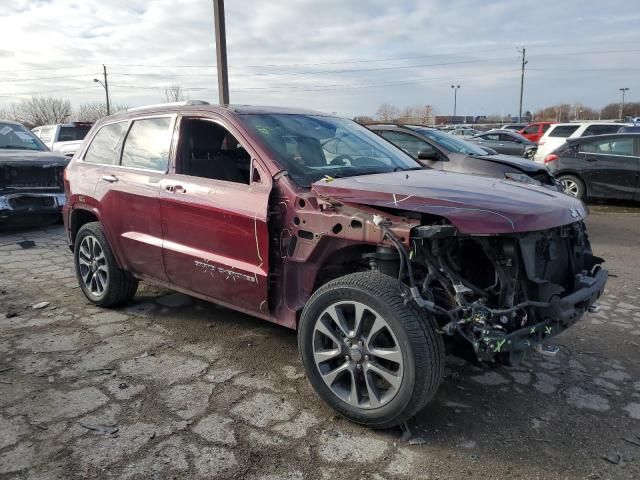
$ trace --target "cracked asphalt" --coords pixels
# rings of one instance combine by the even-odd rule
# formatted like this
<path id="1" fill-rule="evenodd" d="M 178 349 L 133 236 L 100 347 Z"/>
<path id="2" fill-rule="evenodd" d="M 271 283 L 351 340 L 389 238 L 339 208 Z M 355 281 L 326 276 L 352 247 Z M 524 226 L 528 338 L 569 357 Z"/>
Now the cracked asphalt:
<path id="1" fill-rule="evenodd" d="M 304 377 L 298 357 L 295 332 L 179 294 L 142 284 L 134 301 L 123 309 L 103 310 L 88 304 L 78 288 L 61 226 L 0 233 L 0 478 L 30 479 L 109 478 L 386 479 L 453 479 L 466 478 L 579 479 L 640 478 L 640 287 L 640 208 L 595 206 L 588 223 L 595 254 L 605 257 L 612 276 L 598 311 L 555 339 L 561 353 L 553 357 L 533 353 L 517 368 L 482 369 L 452 356 L 448 361 L 444 383 L 434 401 L 410 423 L 414 441 L 403 441 L 399 429 L 375 432 L 341 419 L 318 399 Z"/>

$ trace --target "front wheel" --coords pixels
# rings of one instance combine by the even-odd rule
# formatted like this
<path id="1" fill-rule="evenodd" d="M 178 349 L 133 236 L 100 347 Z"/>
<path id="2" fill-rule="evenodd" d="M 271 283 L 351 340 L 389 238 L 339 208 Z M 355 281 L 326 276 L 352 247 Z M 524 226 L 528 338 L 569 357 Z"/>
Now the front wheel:
<path id="1" fill-rule="evenodd" d="M 76 236 L 74 246 L 74 264 L 79 285 L 87 299 L 96 305 L 105 307 L 116 306 L 130 300 L 134 296 L 138 286 L 138 281 L 128 272 L 120 268 L 116 261 L 99 222 L 92 222 L 84 225 L 80 228 Z"/>
<path id="2" fill-rule="evenodd" d="M 563 188 L 565 193 L 571 196 L 584 200 L 586 199 L 586 189 L 583 181 L 579 178 L 575 176 L 571 175 L 563 175 L 557 178 L 561 184 Z"/>
<path id="3" fill-rule="evenodd" d="M 392 277 L 374 272 L 362 272 L 341 277 L 328 283 L 315 292 L 304 309 L 298 334 L 298 341 L 304 367 L 310 382 L 321 398 L 338 412 L 352 421 L 376 428 L 388 428 L 400 424 L 414 415 L 425 406 L 435 393 L 442 379 L 444 366 L 444 345 L 433 321 L 412 302 L 405 304 L 402 284 Z"/>

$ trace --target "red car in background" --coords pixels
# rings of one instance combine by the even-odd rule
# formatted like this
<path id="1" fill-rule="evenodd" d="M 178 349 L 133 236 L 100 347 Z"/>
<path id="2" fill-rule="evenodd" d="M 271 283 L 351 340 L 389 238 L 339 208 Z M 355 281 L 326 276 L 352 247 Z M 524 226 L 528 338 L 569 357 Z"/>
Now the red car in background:
<path id="1" fill-rule="evenodd" d="M 535 122 L 531 123 L 524 128 L 518 131 L 521 135 L 532 141 L 537 143 L 550 126 L 557 122 Z"/>

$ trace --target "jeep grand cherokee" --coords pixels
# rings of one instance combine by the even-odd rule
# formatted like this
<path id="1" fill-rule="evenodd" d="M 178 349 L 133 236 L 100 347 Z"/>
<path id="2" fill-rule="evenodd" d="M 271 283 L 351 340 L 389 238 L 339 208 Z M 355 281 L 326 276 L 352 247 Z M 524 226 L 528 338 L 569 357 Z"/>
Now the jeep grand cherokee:
<path id="1" fill-rule="evenodd" d="M 65 223 L 81 290 L 92 303 L 108 308 L 133 298 L 139 279 L 159 284 L 298 330 L 299 349 L 309 381 L 322 399 L 349 419 L 378 429 L 400 424 L 425 406 L 435 393 L 443 376 L 446 344 L 461 344 L 480 361 L 515 362 L 525 351 L 569 327 L 587 311 L 603 291 L 608 276 L 601 259 L 592 254 L 583 221 L 587 212 L 580 200 L 540 187 L 507 180 L 424 169 L 411 157 L 357 123 L 330 115 L 286 109 L 239 106 L 221 107 L 191 102 L 137 109 L 105 118 L 96 124 L 67 169 Z M 337 138 L 350 144 L 351 154 L 335 154 L 325 147 Z"/>

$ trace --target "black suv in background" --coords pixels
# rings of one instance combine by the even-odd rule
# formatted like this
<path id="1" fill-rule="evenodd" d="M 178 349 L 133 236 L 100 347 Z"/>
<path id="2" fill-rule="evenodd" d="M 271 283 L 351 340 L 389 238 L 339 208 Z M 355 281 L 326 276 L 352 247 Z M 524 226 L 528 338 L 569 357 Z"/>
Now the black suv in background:
<path id="1" fill-rule="evenodd" d="M 427 127 L 402 125 L 368 125 L 370 129 L 408 153 L 425 166 L 436 169 L 453 172 L 483 175 L 561 190 L 560 184 L 552 177 L 544 166 L 522 158 L 514 156 L 498 154 L 483 146 L 463 140 L 441 131 Z"/>
<path id="2" fill-rule="evenodd" d="M 550 171 L 562 184 L 566 193 L 584 200 L 589 199 L 608 199 L 640 201 L 640 133 L 620 133 L 567 139 L 567 143 L 546 156 L 544 161 Z"/>

